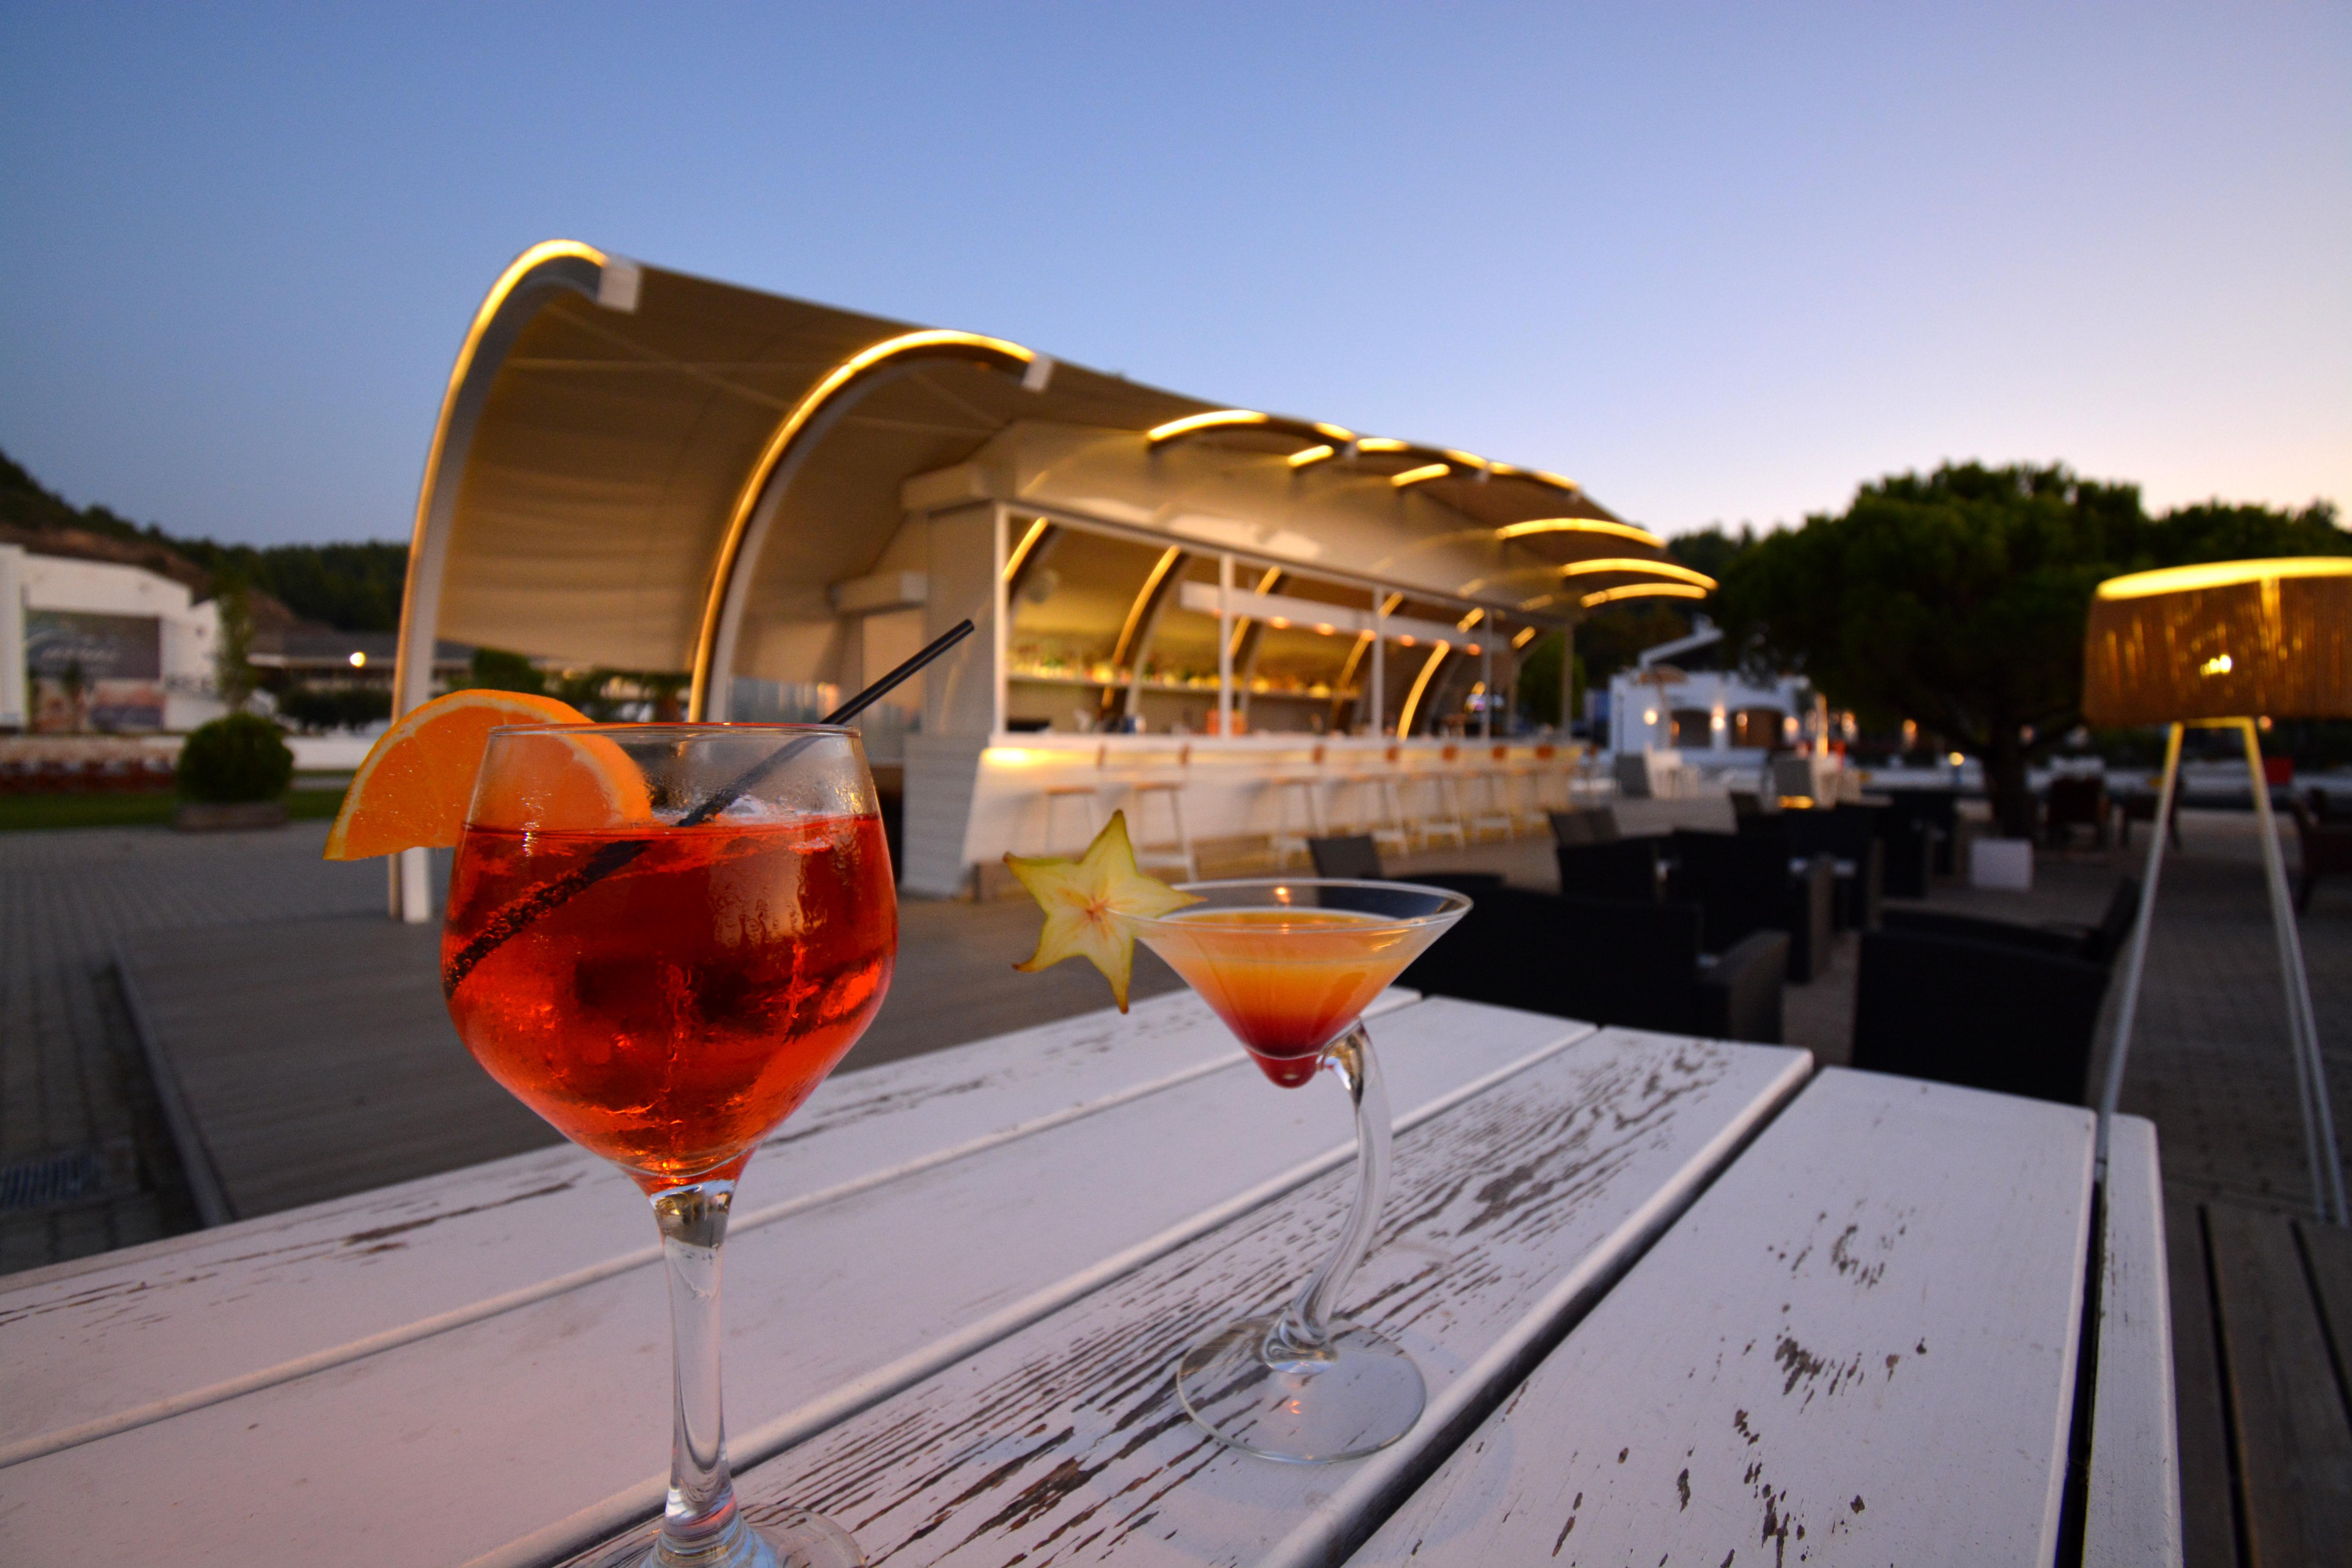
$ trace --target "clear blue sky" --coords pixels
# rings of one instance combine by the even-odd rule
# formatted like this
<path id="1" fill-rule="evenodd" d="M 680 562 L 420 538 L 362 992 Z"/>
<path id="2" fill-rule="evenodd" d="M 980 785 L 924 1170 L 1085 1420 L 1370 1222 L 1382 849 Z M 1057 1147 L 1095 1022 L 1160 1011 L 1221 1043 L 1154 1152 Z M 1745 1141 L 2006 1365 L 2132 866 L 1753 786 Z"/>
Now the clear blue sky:
<path id="1" fill-rule="evenodd" d="M 2149 500 L 2352 500 L 2352 6 L 1952 6 L 635 5 L 116 6 L 0 0 L 0 445 L 63 492 L 184 531 L 259 542 L 404 536 L 437 400 L 465 321 L 505 261 L 534 240 L 567 236 L 674 268 L 923 323 L 981 329 L 1188 393 L 1447 444 L 1573 474 L 1617 510 L 1668 531 L 1840 507 L 1863 478 L 1954 458 L 2053 460 L 2145 484 Z"/>

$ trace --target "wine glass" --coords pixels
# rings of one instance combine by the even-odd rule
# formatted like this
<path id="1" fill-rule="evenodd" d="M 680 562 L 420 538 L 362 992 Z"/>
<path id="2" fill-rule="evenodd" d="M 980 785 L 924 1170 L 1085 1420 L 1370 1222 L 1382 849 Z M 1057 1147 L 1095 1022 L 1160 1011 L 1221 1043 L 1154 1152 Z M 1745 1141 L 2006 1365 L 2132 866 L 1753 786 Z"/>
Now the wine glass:
<path id="1" fill-rule="evenodd" d="M 1280 1087 L 1298 1088 L 1328 1066 L 1352 1096 L 1359 1138 L 1358 1190 L 1339 1243 L 1285 1310 L 1229 1324 L 1192 1345 L 1178 1363 L 1179 1397 L 1192 1417 L 1223 1443 L 1264 1457 L 1308 1464 L 1356 1458 L 1396 1441 L 1417 1421 L 1426 1401 L 1423 1378 L 1408 1353 L 1391 1341 L 1334 1314 L 1341 1294 L 1369 1248 L 1390 1175 L 1391 1122 L 1381 1076 L 1360 1015 L 1381 990 L 1472 907 L 1467 897 L 1445 889 L 1395 883 L 1313 878 L 1183 883 L 1200 901 L 1160 917 L 1119 915 L 1123 924 L 1171 966 L 1226 1023 L 1269 1079 Z"/>
<path id="2" fill-rule="evenodd" d="M 648 1195 L 663 1246 L 673 1325 L 675 1388 L 672 1473 L 660 1533 L 640 1562 L 667 1568 L 856 1568 L 865 1558 L 845 1531 L 813 1514 L 754 1531 L 737 1510 L 726 1454 L 720 1397 L 720 1248 L 735 1186 L 756 1144 L 806 1099 L 871 1022 L 890 984 L 897 944 L 896 893 L 874 788 L 856 731 L 819 725 L 528 725 L 492 731 L 456 858 L 442 945 L 444 992 L 459 1037 L 492 1077 L 573 1142 L 616 1163 Z"/>

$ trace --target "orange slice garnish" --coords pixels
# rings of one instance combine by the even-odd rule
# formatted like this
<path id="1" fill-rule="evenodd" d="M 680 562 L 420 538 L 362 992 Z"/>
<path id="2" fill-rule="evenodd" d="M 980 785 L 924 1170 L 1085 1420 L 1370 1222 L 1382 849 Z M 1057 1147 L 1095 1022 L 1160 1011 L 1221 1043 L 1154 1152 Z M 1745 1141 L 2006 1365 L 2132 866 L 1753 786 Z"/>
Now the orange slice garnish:
<path id="1" fill-rule="evenodd" d="M 469 689 L 451 693 L 412 710 L 379 738 L 356 773 L 326 841 L 325 858 L 361 859 L 417 847 L 454 847 L 461 836 L 491 729 L 505 725 L 589 722 L 585 715 L 558 700 L 529 694 Z M 564 759 L 509 792 L 515 798 L 492 803 L 500 826 L 532 826 L 541 819 L 576 827 L 651 820 L 651 805 L 642 776 L 620 749 L 600 736 L 566 736 L 567 746 L 549 753 Z"/>
<path id="2" fill-rule="evenodd" d="M 509 829 L 596 829 L 653 823 L 652 803 L 641 772 L 619 745 L 601 734 L 566 734 L 556 737 L 561 746 L 536 745 L 529 771 L 503 769 L 490 787 L 477 790 L 467 819 L 473 826 Z"/>

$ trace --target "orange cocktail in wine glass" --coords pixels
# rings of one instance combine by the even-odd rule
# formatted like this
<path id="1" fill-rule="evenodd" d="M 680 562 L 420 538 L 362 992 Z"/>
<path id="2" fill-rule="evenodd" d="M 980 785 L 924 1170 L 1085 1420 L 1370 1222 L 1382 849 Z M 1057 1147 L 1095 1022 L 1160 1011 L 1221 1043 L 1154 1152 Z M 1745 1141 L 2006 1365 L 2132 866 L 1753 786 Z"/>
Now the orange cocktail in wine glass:
<path id="1" fill-rule="evenodd" d="M 1298 1088 L 1328 1065 L 1352 1095 L 1359 1135 L 1359 1188 L 1339 1244 L 1287 1309 L 1220 1329 L 1188 1350 L 1176 1371 L 1180 1397 L 1192 1417 L 1223 1443 L 1266 1457 L 1300 1462 L 1335 1461 L 1370 1452 L 1402 1437 L 1422 1413 L 1426 1389 L 1410 1356 L 1391 1341 L 1335 1315 L 1340 1295 L 1369 1247 L 1389 1175 L 1391 1124 L 1381 1073 L 1360 1018 L 1365 1005 L 1471 908 L 1468 898 L 1444 889 L 1395 883 L 1298 879 L 1181 884 L 1193 903 L 1156 914 L 1116 913 L 1120 925 L 1164 959 L 1218 1014 L 1273 1083 Z"/>
<path id="2" fill-rule="evenodd" d="M 779 1530 L 752 1531 L 737 1511 L 722 1436 L 718 1322 L 720 1247 L 736 1183 L 759 1142 L 803 1101 L 871 1022 L 889 985 L 898 939 L 894 884 L 872 784 L 856 731 L 815 726 L 562 725 L 503 728 L 490 733 L 456 858 L 443 942 L 443 988 L 460 1038 L 494 1078 L 573 1141 L 619 1165 L 651 1199 L 669 1276 L 676 1385 L 672 1478 L 661 1531 L 644 1561 L 668 1566 L 856 1568 L 863 1555 L 838 1527 L 807 1515 Z"/>

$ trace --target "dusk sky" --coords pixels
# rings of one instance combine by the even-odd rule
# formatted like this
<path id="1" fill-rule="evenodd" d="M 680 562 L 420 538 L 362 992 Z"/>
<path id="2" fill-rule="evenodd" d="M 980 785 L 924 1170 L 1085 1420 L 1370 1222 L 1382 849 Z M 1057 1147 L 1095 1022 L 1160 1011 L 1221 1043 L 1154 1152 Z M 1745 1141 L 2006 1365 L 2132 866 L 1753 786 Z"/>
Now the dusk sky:
<path id="1" fill-rule="evenodd" d="M 472 309 L 509 258 L 541 238 L 570 237 L 662 266 L 916 322 L 1001 333 L 1062 358 L 1217 401 L 1303 415 L 1568 472 L 1619 512 L 1668 532 L 1840 508 L 1863 479 L 1954 459 L 2055 461 L 2143 485 L 2152 507 L 2214 496 L 2288 505 L 2352 494 L 2352 6 L 0 6 L 0 447 L 64 494 L 184 532 L 256 542 L 404 537 L 440 393 Z"/>

